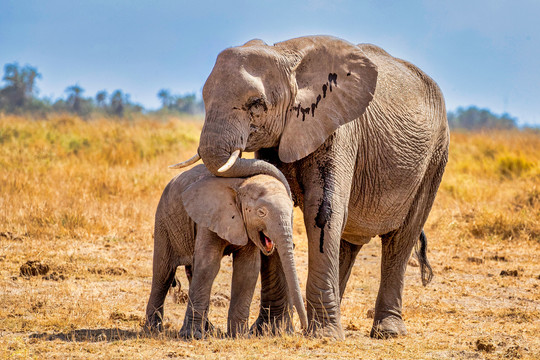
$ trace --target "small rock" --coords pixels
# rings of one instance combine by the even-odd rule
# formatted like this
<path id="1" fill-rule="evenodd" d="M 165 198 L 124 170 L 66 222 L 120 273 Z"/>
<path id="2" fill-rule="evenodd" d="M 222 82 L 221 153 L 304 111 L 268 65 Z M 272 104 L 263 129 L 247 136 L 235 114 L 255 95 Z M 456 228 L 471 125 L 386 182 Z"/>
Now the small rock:
<path id="1" fill-rule="evenodd" d="M 509 359 L 518 359 L 522 358 L 523 354 L 522 353 L 522 349 L 517 345 L 513 345 L 515 346 L 508 347 L 505 353 L 505 357 Z"/>
<path id="2" fill-rule="evenodd" d="M 419 263 L 417 259 L 413 257 L 411 257 L 408 261 L 408 266 L 415 267 L 419 267 Z"/>
<path id="3" fill-rule="evenodd" d="M 481 264 L 484 263 L 484 260 L 480 258 L 473 257 L 469 257 L 468 256 L 467 261 L 470 262 L 477 264 Z"/>
<path id="4" fill-rule="evenodd" d="M 214 294 L 216 295 L 212 296 L 211 301 L 212 305 L 218 307 L 226 307 L 229 301 L 230 300 L 226 297 L 220 294 Z"/>
<path id="5" fill-rule="evenodd" d="M 124 274 L 128 271 L 121 267 L 108 267 L 106 268 L 87 268 L 90 273 L 101 275 L 117 275 L 119 276 Z"/>
<path id="6" fill-rule="evenodd" d="M 495 261 L 499 261 L 506 262 L 508 261 L 505 256 L 500 256 L 497 254 L 492 256 L 491 255 L 490 259 Z"/>
<path id="7" fill-rule="evenodd" d="M 23 276 L 28 277 L 32 276 L 45 275 L 47 274 L 49 270 L 49 266 L 48 265 L 36 260 L 37 261 L 28 261 L 20 267 L 20 275 Z"/>
<path id="8" fill-rule="evenodd" d="M 361 329 L 355 324 L 351 322 L 353 321 L 349 321 L 349 322 L 346 327 L 346 330 L 353 331 L 358 331 Z"/>
<path id="9" fill-rule="evenodd" d="M 366 318 L 372 319 L 374 318 L 375 310 L 374 308 L 370 308 L 372 309 L 368 309 L 366 313 Z"/>
<path id="10" fill-rule="evenodd" d="M 187 292 L 180 288 L 170 288 L 169 292 L 172 296 L 173 300 L 174 303 L 179 304 L 183 304 L 188 302 L 189 296 Z"/>
<path id="11" fill-rule="evenodd" d="M 67 278 L 62 274 L 60 274 L 54 271 L 54 272 L 42 277 L 43 280 L 50 280 L 57 281 L 64 280 Z"/>
<path id="12" fill-rule="evenodd" d="M 8 240 L 18 241 L 22 241 L 23 240 L 21 236 L 16 235 L 10 232 L 0 232 L 0 237 L 3 237 L 7 239 Z"/>
<path id="13" fill-rule="evenodd" d="M 132 314 L 131 313 L 128 317 L 126 314 L 116 310 L 110 314 L 109 318 L 110 320 L 119 321 L 123 321 L 127 322 L 132 321 L 140 322 L 142 318 L 139 316 Z"/>
<path id="14" fill-rule="evenodd" d="M 476 344 L 476 349 L 479 351 L 483 351 L 489 353 L 494 351 L 495 349 L 495 345 L 492 344 L 489 339 L 482 338 L 484 339 L 477 339 Z"/>
<path id="15" fill-rule="evenodd" d="M 508 276 L 517 277 L 519 276 L 518 271 L 519 270 L 502 270 L 500 274 L 500 276 Z"/>

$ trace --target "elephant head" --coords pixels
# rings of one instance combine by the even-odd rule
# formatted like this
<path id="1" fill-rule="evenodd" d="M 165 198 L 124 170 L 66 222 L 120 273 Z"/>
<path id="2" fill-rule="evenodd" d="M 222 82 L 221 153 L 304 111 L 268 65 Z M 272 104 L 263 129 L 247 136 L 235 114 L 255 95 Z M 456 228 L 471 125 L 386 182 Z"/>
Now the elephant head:
<path id="1" fill-rule="evenodd" d="M 276 247 L 280 257 L 293 304 L 297 309 L 303 328 L 307 328 L 307 317 L 294 262 L 292 222 L 293 218 L 293 204 L 283 183 L 268 175 L 259 175 L 245 179 L 241 178 L 218 178 L 209 174 L 199 178 L 182 193 L 182 200 L 189 217 L 200 226 L 206 227 L 231 244 L 241 246 L 246 245 L 249 238 L 266 255 L 270 255 Z"/>
<path id="2" fill-rule="evenodd" d="M 200 156 L 207 167 L 214 175 L 228 177 L 240 177 L 263 173 L 282 179 L 273 166 L 257 160 L 236 158 L 243 151 L 255 151 L 262 148 L 277 148 L 280 160 L 287 163 L 296 161 L 312 153 L 340 126 L 361 116 L 372 99 L 377 81 L 377 68 L 366 56 L 359 47 L 340 39 L 326 36 L 312 36 L 293 39 L 270 46 L 259 40 L 253 40 L 241 46 L 227 49 L 218 55 L 216 63 L 203 88 L 206 116 L 196 159 Z"/>

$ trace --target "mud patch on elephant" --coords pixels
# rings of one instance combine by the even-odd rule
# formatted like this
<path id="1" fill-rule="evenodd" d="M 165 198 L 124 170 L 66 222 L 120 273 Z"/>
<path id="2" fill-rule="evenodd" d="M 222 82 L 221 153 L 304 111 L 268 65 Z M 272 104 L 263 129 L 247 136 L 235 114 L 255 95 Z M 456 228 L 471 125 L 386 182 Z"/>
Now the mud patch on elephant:
<path id="1" fill-rule="evenodd" d="M 324 253 L 324 240 L 325 228 L 327 224 L 330 219 L 330 216 L 332 211 L 331 204 L 328 200 L 327 196 L 323 196 L 323 198 L 319 206 L 317 215 L 315 219 L 316 225 L 320 230 L 320 242 L 319 249 L 321 253 Z"/>
<path id="2" fill-rule="evenodd" d="M 319 172 L 321 179 L 323 191 L 322 200 L 321 198 L 320 202 L 317 215 L 315 219 L 315 224 L 320 230 L 320 238 L 319 251 L 324 254 L 324 245 L 325 227 L 330 228 L 330 223 L 332 211 L 332 207 L 330 199 L 331 187 L 331 182 L 330 175 L 332 172 L 331 165 L 330 161 L 324 161 L 319 167 Z"/>

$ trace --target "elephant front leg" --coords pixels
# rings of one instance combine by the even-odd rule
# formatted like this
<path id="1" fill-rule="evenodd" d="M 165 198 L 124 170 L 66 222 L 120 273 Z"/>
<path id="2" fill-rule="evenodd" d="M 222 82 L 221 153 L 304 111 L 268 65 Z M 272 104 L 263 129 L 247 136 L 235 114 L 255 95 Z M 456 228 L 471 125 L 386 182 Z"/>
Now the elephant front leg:
<path id="1" fill-rule="evenodd" d="M 231 290 L 231 300 L 228 313 L 227 330 L 229 335 L 234 337 L 247 331 L 250 307 L 257 281 L 260 268 L 260 260 L 261 256 L 259 250 L 250 240 L 247 245 L 233 253 L 233 272 Z"/>
<path id="2" fill-rule="evenodd" d="M 194 254 L 193 274 L 189 292 L 189 299 L 183 325 L 180 331 L 181 338 L 191 338 L 200 339 L 204 337 L 208 324 L 208 315 L 211 289 L 215 278 L 219 272 L 221 259 L 227 243 L 216 235 L 207 229 L 200 228 L 197 236 Z"/>
<path id="3" fill-rule="evenodd" d="M 280 258 L 276 250 L 271 256 L 261 256 L 261 299 L 259 315 L 256 321 L 251 327 L 250 331 L 258 335 L 263 334 L 266 330 L 274 334 L 280 329 L 292 333 L 293 329 L 291 324 L 288 289 Z"/>
<path id="4" fill-rule="evenodd" d="M 343 211 L 325 209 L 319 205 L 305 209 L 304 216 L 308 238 L 309 256 L 308 263 L 309 269 L 306 289 L 307 313 L 310 324 L 309 330 L 317 336 L 328 336 L 343 340 L 344 336 L 341 324 L 340 301 L 340 275 L 339 260 L 341 231 L 344 219 Z M 325 214 L 320 213 L 328 210 Z M 324 221 L 320 219 L 324 216 Z"/>

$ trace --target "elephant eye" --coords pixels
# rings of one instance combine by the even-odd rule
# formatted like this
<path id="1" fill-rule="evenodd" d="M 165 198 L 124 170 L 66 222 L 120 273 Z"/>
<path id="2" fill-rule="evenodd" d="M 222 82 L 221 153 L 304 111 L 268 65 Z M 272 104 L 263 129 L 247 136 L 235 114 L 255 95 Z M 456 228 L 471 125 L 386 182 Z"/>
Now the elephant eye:
<path id="1" fill-rule="evenodd" d="M 257 209 L 257 215 L 260 217 L 265 217 L 267 214 L 267 209 L 263 207 Z"/>
<path id="2" fill-rule="evenodd" d="M 248 102 L 247 108 L 248 108 L 251 115 L 254 116 L 258 116 L 262 114 L 263 112 L 267 111 L 267 106 L 265 102 L 262 98 L 251 98 Z"/>

